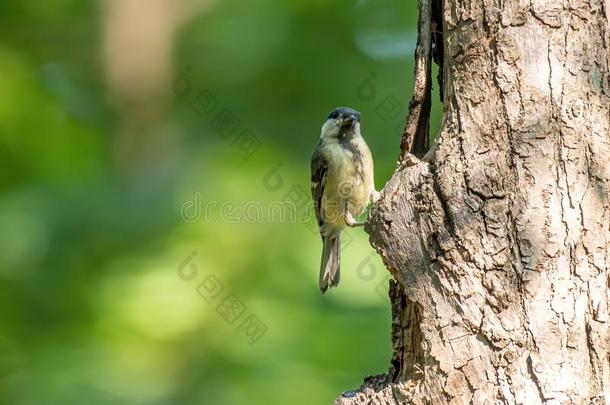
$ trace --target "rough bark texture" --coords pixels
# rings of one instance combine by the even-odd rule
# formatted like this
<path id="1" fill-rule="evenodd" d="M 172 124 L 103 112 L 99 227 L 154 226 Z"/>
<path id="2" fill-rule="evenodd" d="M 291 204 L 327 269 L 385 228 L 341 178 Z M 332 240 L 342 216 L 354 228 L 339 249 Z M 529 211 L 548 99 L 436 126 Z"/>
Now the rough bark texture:
<path id="1" fill-rule="evenodd" d="M 610 334 L 608 313 L 610 250 L 610 93 L 608 20 L 605 0 L 445 0 L 443 6 L 444 77 L 444 115 L 433 158 L 421 161 L 406 153 L 374 209 L 366 231 L 395 279 L 390 290 L 393 309 L 393 360 L 387 375 L 367 379 L 359 391 L 346 393 L 335 402 L 339 404 L 447 403 L 456 404 L 610 403 Z"/>

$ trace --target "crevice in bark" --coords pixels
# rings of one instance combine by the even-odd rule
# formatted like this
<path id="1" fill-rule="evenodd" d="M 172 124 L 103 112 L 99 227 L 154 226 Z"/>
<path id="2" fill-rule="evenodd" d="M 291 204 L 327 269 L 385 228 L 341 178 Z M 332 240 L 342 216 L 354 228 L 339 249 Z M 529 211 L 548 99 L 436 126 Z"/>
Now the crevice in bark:
<path id="1" fill-rule="evenodd" d="M 443 103 L 445 91 L 444 68 L 443 12 L 443 0 L 419 0 L 418 36 L 415 54 L 414 83 L 413 95 L 409 105 L 409 110 L 401 142 L 401 150 L 398 162 L 403 162 L 407 154 L 413 154 L 419 158 L 423 157 L 430 148 L 430 116 L 432 105 L 432 62 L 436 63 L 439 67 L 437 78 L 440 102 Z"/>
<path id="2" fill-rule="evenodd" d="M 392 329 L 393 355 L 391 362 L 391 368 L 389 372 L 392 382 L 403 381 L 409 379 L 417 379 L 423 377 L 423 362 L 424 358 L 422 346 L 422 336 L 420 325 L 422 318 L 422 308 L 415 302 L 408 299 L 401 285 L 394 280 L 390 280 L 390 285 L 389 294 L 392 305 Z"/>
<path id="3" fill-rule="evenodd" d="M 438 67 L 437 82 L 439 89 L 439 99 L 442 104 L 444 101 L 444 51 L 443 28 L 443 0 L 432 0 L 431 9 L 431 44 L 432 48 L 431 51 L 433 60 Z"/>
<path id="4" fill-rule="evenodd" d="M 432 49 L 431 18 L 431 0 L 419 0 L 419 7 L 418 34 L 414 62 L 414 84 L 413 95 L 409 105 L 409 111 L 401 142 L 399 161 L 403 161 L 407 153 L 411 153 L 421 158 L 428 149 L 429 135 L 429 119 L 431 108 L 431 63 L 430 58 Z"/>
<path id="5" fill-rule="evenodd" d="M 545 397 L 539 380 L 535 372 L 534 371 L 533 361 L 531 356 L 528 356 L 527 363 L 527 370 L 532 380 L 535 384 L 539 398 L 540 402 L 544 402 L 545 401 Z"/>

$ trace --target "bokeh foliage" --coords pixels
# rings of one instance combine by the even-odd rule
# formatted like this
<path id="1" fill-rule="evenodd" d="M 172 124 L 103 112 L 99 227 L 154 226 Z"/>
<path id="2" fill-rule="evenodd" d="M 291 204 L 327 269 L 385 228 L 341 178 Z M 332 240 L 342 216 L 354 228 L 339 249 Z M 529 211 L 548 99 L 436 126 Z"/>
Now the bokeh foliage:
<path id="1" fill-rule="evenodd" d="M 0 190 L 0 247 L 0 397 L 5 404 L 212 404 L 329 403 L 344 390 L 358 387 L 364 375 L 385 372 L 390 358 L 390 313 L 381 290 L 389 276 L 361 230 L 349 231 L 350 242 L 343 254 L 341 287 L 321 297 L 316 284 L 322 243 L 307 225 L 270 217 L 269 205 L 309 191 L 309 158 L 324 118 L 333 107 L 345 105 L 361 110 L 363 131 L 375 158 L 377 188 L 381 188 L 394 169 L 401 129 L 410 95 L 416 5 L 396 0 L 325 1 L 285 0 L 223 1 L 194 16 L 176 32 L 171 54 L 172 80 L 159 104 L 162 111 L 135 131 L 139 145 L 117 159 L 117 138 L 125 136 L 124 121 L 131 119 L 130 104 L 109 94 L 105 77 L 102 2 L 24 0 L 0 3 Z M 214 115 L 200 115 L 191 103 L 203 91 L 239 120 L 239 127 L 255 135 L 261 145 L 247 160 L 229 137 L 224 140 L 213 127 Z M 242 317 L 230 325 L 217 310 L 218 304 L 230 292 L 247 308 Z M 198 193 L 210 208 L 209 215 L 190 222 L 181 219 L 181 207 Z M 268 331 L 252 345 L 238 327 L 247 314 L 256 314 Z M 207 302 L 197 291 L 198 285 L 212 274 L 225 288 L 220 298 Z M 146 151 L 150 131 L 172 140 L 170 147 Z M 183 280 L 176 269 L 193 254 L 194 280 Z M 239 221 L 228 221 L 220 206 L 234 201 L 239 208 Z M 247 220 L 242 208 L 247 205 L 263 207 L 263 220 Z M 188 72 L 189 92 L 177 93 L 175 86 L 181 72 Z"/>

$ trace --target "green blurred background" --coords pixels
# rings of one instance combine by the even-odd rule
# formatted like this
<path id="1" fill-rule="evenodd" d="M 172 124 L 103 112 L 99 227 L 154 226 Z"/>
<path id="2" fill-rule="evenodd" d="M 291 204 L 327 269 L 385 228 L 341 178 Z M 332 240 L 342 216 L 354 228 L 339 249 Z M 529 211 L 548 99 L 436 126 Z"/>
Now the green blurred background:
<path id="1" fill-rule="evenodd" d="M 248 0 L 149 0 L 51 1 L 0 2 L 0 221 L 3 231 L 0 235 L 0 403 L 14 404 L 328 404 L 345 390 L 356 389 L 366 375 L 386 372 L 390 358 L 390 309 L 387 301 L 387 273 L 360 228 L 345 234 L 341 286 L 321 297 L 316 283 L 322 245 L 304 206 L 309 200 L 309 158 L 324 119 L 334 107 L 345 105 L 361 110 L 363 131 L 376 161 L 376 186 L 380 190 L 393 171 L 411 87 L 412 56 L 415 43 L 416 3 L 397 0 Z"/>

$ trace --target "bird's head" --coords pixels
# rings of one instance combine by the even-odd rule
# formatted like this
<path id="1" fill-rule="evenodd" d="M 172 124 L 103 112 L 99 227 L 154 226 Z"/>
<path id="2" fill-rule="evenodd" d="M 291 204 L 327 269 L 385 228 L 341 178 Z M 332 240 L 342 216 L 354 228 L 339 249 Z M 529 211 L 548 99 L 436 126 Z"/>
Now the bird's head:
<path id="1" fill-rule="evenodd" d="M 348 136 L 352 136 L 355 134 L 359 134 L 360 128 L 360 113 L 353 109 L 345 107 L 341 107 L 333 110 L 329 115 L 322 128 L 321 136 L 324 138 L 342 138 Z"/>

